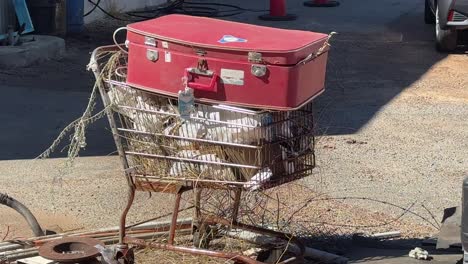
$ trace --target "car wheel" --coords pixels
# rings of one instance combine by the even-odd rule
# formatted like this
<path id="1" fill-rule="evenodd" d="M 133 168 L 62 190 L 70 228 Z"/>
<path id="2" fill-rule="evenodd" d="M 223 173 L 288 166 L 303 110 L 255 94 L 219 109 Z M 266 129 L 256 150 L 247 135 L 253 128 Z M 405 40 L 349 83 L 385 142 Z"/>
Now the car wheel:
<path id="1" fill-rule="evenodd" d="M 425 0 L 425 4 L 424 19 L 426 24 L 433 24 L 437 21 L 436 20 L 435 16 L 430 6 L 429 0 Z"/>
<path id="2" fill-rule="evenodd" d="M 436 16 L 435 14 L 436 20 L 435 30 L 436 36 L 436 49 L 441 52 L 447 52 L 455 50 L 457 46 L 457 33 L 456 29 L 450 28 L 446 29 L 442 29 L 440 24 L 439 13 L 439 9 L 440 8 L 436 7 Z"/>

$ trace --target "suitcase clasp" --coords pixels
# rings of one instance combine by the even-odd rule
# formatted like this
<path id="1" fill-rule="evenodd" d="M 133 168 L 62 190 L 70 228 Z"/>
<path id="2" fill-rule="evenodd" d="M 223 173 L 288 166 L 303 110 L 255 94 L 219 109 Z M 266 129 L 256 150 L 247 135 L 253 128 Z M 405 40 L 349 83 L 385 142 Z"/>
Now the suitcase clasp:
<path id="1" fill-rule="evenodd" d="M 147 49 L 146 55 L 147 59 L 153 62 L 157 61 L 159 58 L 158 51 L 154 50 Z"/>
<path id="2" fill-rule="evenodd" d="M 250 62 L 259 63 L 263 62 L 262 55 L 261 53 L 255 52 L 249 52 L 248 55 L 248 61 Z"/>
<path id="3" fill-rule="evenodd" d="M 259 65 L 255 64 L 251 66 L 251 72 L 254 76 L 258 77 L 262 77 L 266 75 L 267 71 L 267 69 L 266 65 Z"/>
<path id="4" fill-rule="evenodd" d="M 198 71 L 202 72 L 206 72 L 208 69 L 208 64 L 206 60 L 207 59 L 199 59 L 197 66 Z"/>
<path id="5" fill-rule="evenodd" d="M 157 46 L 157 42 L 156 39 L 151 37 L 145 36 L 144 44 L 150 46 L 156 47 Z"/>

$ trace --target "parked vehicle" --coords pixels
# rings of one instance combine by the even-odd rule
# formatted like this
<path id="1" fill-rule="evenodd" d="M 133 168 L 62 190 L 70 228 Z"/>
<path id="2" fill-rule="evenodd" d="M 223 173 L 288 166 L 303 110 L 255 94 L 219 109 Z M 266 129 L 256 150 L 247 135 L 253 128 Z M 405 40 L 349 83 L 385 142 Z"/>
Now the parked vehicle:
<path id="1" fill-rule="evenodd" d="M 467 264 L 468 262 L 468 177 L 466 177 L 463 182 L 462 201 L 462 214 L 460 226 L 461 226 L 461 243 L 464 254 L 463 255 L 463 264 Z"/>
<path id="2" fill-rule="evenodd" d="M 436 42 L 436 48 L 440 51 L 446 52 L 455 50 L 461 38 L 459 36 L 461 31 L 468 29 L 468 0 L 425 0 L 425 22 L 428 24 L 435 24 Z"/>

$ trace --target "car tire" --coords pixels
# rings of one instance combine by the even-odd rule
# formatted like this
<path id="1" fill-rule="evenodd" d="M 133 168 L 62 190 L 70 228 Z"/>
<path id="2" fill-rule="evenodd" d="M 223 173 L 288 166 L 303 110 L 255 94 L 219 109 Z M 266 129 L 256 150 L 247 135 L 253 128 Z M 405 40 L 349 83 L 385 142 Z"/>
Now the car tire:
<path id="1" fill-rule="evenodd" d="M 436 39 L 436 49 L 440 52 L 449 52 L 455 50 L 457 46 L 457 30 L 452 28 L 444 29 L 441 28 L 439 16 L 439 9 L 440 8 L 436 7 L 436 23 L 435 27 Z"/>
<path id="2" fill-rule="evenodd" d="M 425 0 L 425 6 L 424 15 L 424 19 L 426 24 L 435 24 L 436 20 L 435 16 L 430 6 L 429 0 Z"/>

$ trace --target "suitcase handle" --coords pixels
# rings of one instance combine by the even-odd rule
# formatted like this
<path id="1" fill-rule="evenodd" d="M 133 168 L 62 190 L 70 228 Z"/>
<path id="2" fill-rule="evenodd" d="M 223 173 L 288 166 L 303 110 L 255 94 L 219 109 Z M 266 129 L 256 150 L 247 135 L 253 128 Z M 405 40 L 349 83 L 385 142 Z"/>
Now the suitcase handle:
<path id="1" fill-rule="evenodd" d="M 187 87 L 197 90 L 201 90 L 208 91 L 216 92 L 216 84 L 218 79 L 218 75 L 212 71 L 201 71 L 196 68 L 187 68 L 186 71 Z M 211 76 L 211 80 L 209 84 L 203 84 L 197 83 L 192 81 L 191 74 L 194 74 L 206 76 Z"/>

